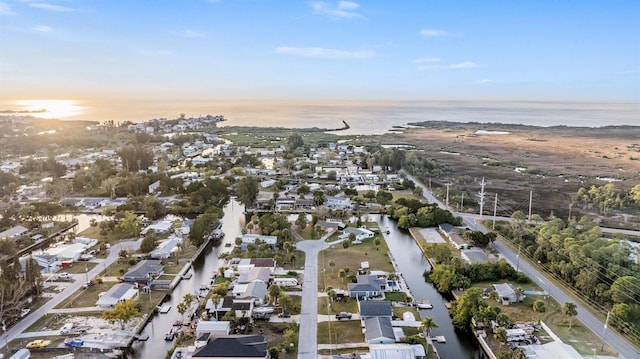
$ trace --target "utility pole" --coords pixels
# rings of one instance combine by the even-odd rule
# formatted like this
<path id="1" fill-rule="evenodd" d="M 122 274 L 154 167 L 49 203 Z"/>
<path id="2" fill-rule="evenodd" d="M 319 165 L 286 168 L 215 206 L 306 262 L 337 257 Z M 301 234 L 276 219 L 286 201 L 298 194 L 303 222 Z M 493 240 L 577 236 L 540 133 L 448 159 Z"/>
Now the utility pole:
<path id="1" fill-rule="evenodd" d="M 529 222 L 531 220 L 532 212 L 532 189 L 530 192 L 529 205 L 528 218 Z"/>
<path id="2" fill-rule="evenodd" d="M 460 211 L 462 212 L 463 211 L 464 199 L 464 192 L 462 192 L 461 197 Z"/>
<path id="3" fill-rule="evenodd" d="M 607 314 L 606 320 L 604 325 L 602 337 L 602 340 L 601 353 L 604 349 L 605 337 L 608 324 L 610 316 L 610 311 L 608 311 Z"/>
<path id="4" fill-rule="evenodd" d="M 516 270 L 517 274 L 519 271 L 519 261 L 521 248 L 521 244 L 519 244 L 518 247 L 517 259 Z"/>
<path id="5" fill-rule="evenodd" d="M 572 221 L 571 220 L 571 219 L 572 203 L 572 201 L 569 205 L 569 209 L 568 222 Z"/>
<path id="6" fill-rule="evenodd" d="M 481 183 L 480 182 L 481 187 L 479 204 L 480 206 L 480 218 L 482 218 L 483 213 L 484 201 L 485 191 L 484 191 L 486 183 L 484 178 L 483 176 Z"/>
<path id="7" fill-rule="evenodd" d="M 495 197 L 494 204 L 494 208 L 493 219 L 492 230 L 495 230 L 496 217 L 497 209 L 498 194 L 497 192 Z"/>
<path id="8" fill-rule="evenodd" d="M 449 189 L 451 184 L 450 183 L 446 183 L 446 200 L 445 205 L 448 210 L 449 208 Z"/>
<path id="9" fill-rule="evenodd" d="M 429 190 L 430 192 L 432 188 L 431 187 L 431 178 L 429 178 Z"/>

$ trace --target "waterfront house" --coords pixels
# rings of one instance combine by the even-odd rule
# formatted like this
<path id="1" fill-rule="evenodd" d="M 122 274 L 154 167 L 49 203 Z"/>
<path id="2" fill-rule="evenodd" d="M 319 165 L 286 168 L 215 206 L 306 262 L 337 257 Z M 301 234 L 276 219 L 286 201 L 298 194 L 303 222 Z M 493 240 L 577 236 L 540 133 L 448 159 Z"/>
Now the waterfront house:
<path id="1" fill-rule="evenodd" d="M 150 225 L 145 228 L 140 232 L 141 236 L 142 236 L 146 235 L 149 231 L 153 230 L 156 233 L 161 234 L 165 234 L 170 232 L 171 231 L 173 222 L 168 220 L 164 220 L 162 221 L 158 221 Z"/>
<path id="2" fill-rule="evenodd" d="M 193 358 L 213 359 L 230 358 L 267 358 L 267 348 L 268 344 L 262 335 L 231 335 L 212 338 L 208 343 L 193 354 Z"/>
<path id="3" fill-rule="evenodd" d="M 230 333 L 231 326 L 229 321 L 199 321 L 196 327 L 196 337 L 200 337 L 201 335 L 206 333 L 213 337 L 229 335 Z"/>
<path id="4" fill-rule="evenodd" d="M 239 284 L 235 285 L 232 291 L 236 298 L 241 299 L 249 299 L 253 298 L 255 303 L 262 304 L 263 299 L 268 292 L 266 283 L 259 281 L 255 281 L 245 284 Z"/>
<path id="5" fill-rule="evenodd" d="M 160 260 L 142 260 L 128 271 L 123 277 L 123 281 L 128 282 L 134 282 L 146 284 L 154 277 L 159 276 L 163 274 L 163 266 Z"/>
<path id="6" fill-rule="evenodd" d="M 343 232 L 339 237 L 339 239 L 344 239 L 348 238 L 351 233 L 355 234 L 355 240 L 354 244 L 356 244 L 361 243 L 363 240 L 374 237 L 374 232 L 364 228 L 348 227 L 344 228 Z"/>
<path id="7" fill-rule="evenodd" d="M 404 343 L 395 343 L 391 344 L 369 344 L 369 351 L 370 353 L 369 358 L 374 359 L 387 359 L 391 358 L 396 359 L 421 359 L 426 358 L 426 354 L 424 348 L 421 344 L 411 345 Z"/>
<path id="8" fill-rule="evenodd" d="M 328 208 L 342 210 L 350 209 L 352 208 L 352 204 L 351 200 L 347 197 L 346 197 L 327 196 L 325 204 Z"/>
<path id="9" fill-rule="evenodd" d="M 396 342 L 394 331 L 392 326 L 391 319 L 387 317 L 372 317 L 364 320 L 365 330 L 365 336 L 367 343 L 372 344 L 391 344 Z"/>
<path id="10" fill-rule="evenodd" d="M 360 317 L 363 322 L 367 319 L 374 317 L 388 317 L 391 321 L 392 315 L 392 307 L 390 301 L 368 300 L 358 301 L 360 313 Z"/>
<path id="11" fill-rule="evenodd" d="M 270 281 L 271 272 L 268 268 L 260 267 L 255 267 L 248 270 L 241 271 L 236 283 L 241 284 L 245 284 L 256 281 L 260 281 L 266 283 Z"/>
<path id="12" fill-rule="evenodd" d="M 133 284 L 125 283 L 118 283 L 110 288 L 107 292 L 101 293 L 97 302 L 96 301 L 96 306 L 102 309 L 107 309 L 114 308 L 116 304 L 122 301 L 130 299 L 134 299 L 138 297 L 138 290 Z"/>
<path id="13" fill-rule="evenodd" d="M 172 254 L 176 252 L 180 249 L 178 245 L 182 243 L 182 239 L 173 237 L 163 241 L 158 245 L 156 249 L 155 249 L 149 253 L 150 258 L 155 259 L 164 259 L 169 258 Z"/>
<path id="14" fill-rule="evenodd" d="M 357 283 L 348 283 L 349 294 L 351 298 L 373 298 L 383 296 L 386 288 L 386 280 L 378 278 L 372 275 L 357 275 Z"/>
<path id="15" fill-rule="evenodd" d="M 275 249 L 277 242 L 277 236 L 270 236 L 254 234 L 246 234 L 241 236 L 242 242 L 240 247 L 242 251 L 246 251 L 249 244 L 256 245 L 254 246 L 259 246 L 258 242 L 259 243 L 265 243 L 269 245 L 271 249 Z"/>
<path id="16" fill-rule="evenodd" d="M 235 263 L 238 271 L 241 272 L 246 271 L 252 268 L 268 268 L 272 275 L 275 271 L 276 265 L 276 261 L 272 258 L 244 258 L 242 259 L 238 259 L 232 260 L 232 263 Z"/>

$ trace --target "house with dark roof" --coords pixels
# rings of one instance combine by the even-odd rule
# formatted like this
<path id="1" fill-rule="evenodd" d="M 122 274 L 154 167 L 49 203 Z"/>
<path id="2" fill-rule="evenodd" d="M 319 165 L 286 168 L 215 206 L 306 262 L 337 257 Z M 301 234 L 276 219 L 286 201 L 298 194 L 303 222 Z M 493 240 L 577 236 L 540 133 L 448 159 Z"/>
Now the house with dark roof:
<path id="1" fill-rule="evenodd" d="M 392 326 L 391 319 L 387 317 L 372 317 L 364 320 L 365 330 L 365 336 L 367 343 L 372 344 L 391 344 L 396 342 L 394 331 Z"/>
<path id="2" fill-rule="evenodd" d="M 232 335 L 230 336 L 216 337 L 212 339 L 204 346 L 195 352 L 192 357 L 195 358 L 212 359 L 227 358 L 267 358 L 267 343 L 262 335 Z"/>
<path id="3" fill-rule="evenodd" d="M 372 275 L 357 275 L 357 283 L 349 283 L 348 288 L 351 298 L 372 298 L 376 297 L 383 296 L 386 289 L 386 280 Z"/>
<path id="4" fill-rule="evenodd" d="M 390 320 L 392 317 L 392 312 L 391 301 L 368 300 L 363 301 L 359 301 L 360 313 L 360 317 L 363 322 L 368 318 L 377 317 L 388 317 Z"/>
<path id="5" fill-rule="evenodd" d="M 135 282 L 147 284 L 149 280 L 155 277 L 159 276 L 163 274 L 163 266 L 160 260 L 142 260 L 128 271 L 123 277 L 123 282 Z"/>

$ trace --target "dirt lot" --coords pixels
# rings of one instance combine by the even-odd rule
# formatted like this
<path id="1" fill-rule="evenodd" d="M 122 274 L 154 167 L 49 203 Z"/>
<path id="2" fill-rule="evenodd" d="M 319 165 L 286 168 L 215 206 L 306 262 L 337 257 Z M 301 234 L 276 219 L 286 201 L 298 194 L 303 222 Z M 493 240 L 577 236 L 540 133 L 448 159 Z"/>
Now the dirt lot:
<path id="1" fill-rule="evenodd" d="M 533 212 L 548 216 L 553 213 L 557 216 L 567 216 L 571 200 L 579 188 L 594 185 L 603 185 L 608 182 L 596 178 L 617 178 L 616 186 L 627 190 L 640 181 L 640 127 L 575 128 L 567 127 L 554 127 L 546 128 L 514 125 L 484 124 L 431 123 L 428 128 L 414 129 L 386 138 L 387 144 L 391 138 L 402 143 L 411 144 L 425 151 L 428 157 L 447 167 L 447 174 L 440 178 L 432 178 L 432 186 L 439 187 L 449 181 L 473 194 L 479 192 L 481 178 L 485 176 L 487 197 L 485 213 L 492 212 L 495 193 L 499 195 L 497 212 L 507 214 L 518 209 L 528 211 L 529 191 L 533 190 Z M 467 175 L 467 184 L 456 181 Z M 502 131 L 501 135 L 490 131 Z M 478 211 L 477 206 L 468 209 Z M 516 168 L 524 169 L 516 172 Z"/>

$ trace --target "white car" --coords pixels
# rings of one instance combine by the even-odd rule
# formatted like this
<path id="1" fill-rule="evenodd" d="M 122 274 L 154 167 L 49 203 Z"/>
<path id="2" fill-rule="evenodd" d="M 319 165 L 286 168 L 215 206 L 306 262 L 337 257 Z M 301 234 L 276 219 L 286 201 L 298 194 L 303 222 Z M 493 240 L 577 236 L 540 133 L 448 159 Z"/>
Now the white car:
<path id="1" fill-rule="evenodd" d="M 65 272 L 61 273 L 58 273 L 57 275 L 59 279 L 71 279 L 71 275 Z"/>
<path id="2" fill-rule="evenodd" d="M 21 312 L 20 317 L 23 318 L 29 314 L 30 313 L 30 309 L 28 308 L 23 308 Z"/>

